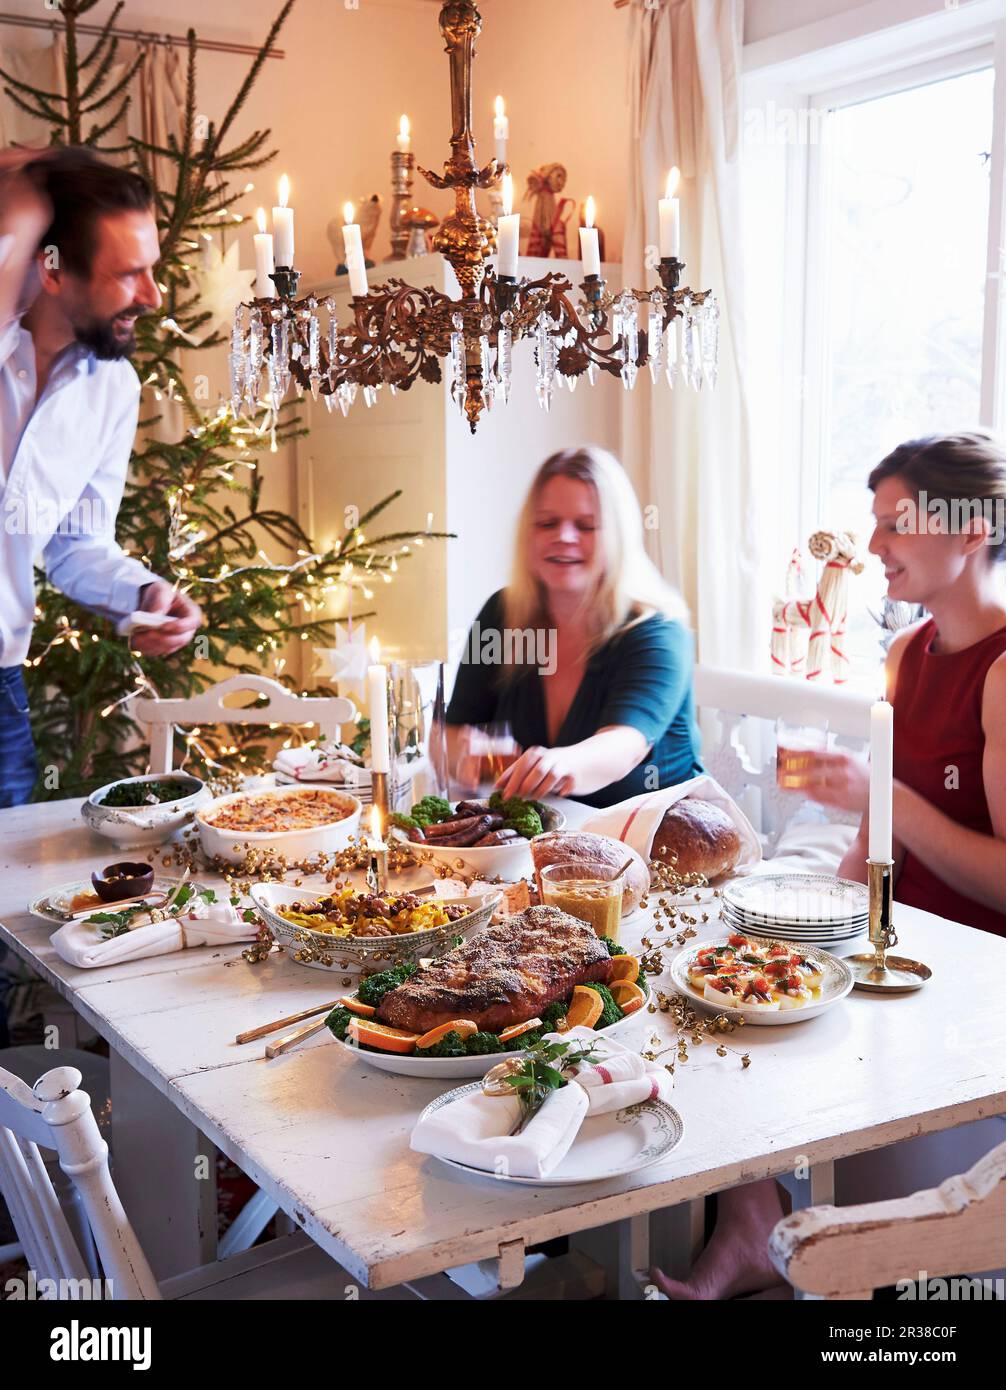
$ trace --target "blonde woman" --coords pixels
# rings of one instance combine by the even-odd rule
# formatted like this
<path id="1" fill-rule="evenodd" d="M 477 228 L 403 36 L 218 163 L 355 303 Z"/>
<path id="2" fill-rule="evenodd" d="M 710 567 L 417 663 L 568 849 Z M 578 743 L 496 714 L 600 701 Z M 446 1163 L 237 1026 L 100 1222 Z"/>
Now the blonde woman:
<path id="1" fill-rule="evenodd" d="M 532 797 L 564 794 L 601 808 L 658 786 L 674 785 L 702 771 L 692 695 L 693 644 L 682 599 L 664 580 L 644 552 L 641 512 L 629 479 L 613 456 L 600 448 L 587 447 L 554 454 L 539 468 L 519 518 L 511 581 L 485 603 L 472 629 L 447 714 L 453 764 L 468 748 L 470 727 L 506 721 L 523 751 L 497 783 L 505 795 Z"/>

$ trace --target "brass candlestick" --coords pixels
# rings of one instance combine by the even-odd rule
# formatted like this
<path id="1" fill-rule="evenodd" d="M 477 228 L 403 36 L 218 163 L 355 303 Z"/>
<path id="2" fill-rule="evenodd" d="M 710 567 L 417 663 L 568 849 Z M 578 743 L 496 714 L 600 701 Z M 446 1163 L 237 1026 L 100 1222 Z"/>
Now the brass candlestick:
<path id="1" fill-rule="evenodd" d="M 893 861 L 868 861 L 869 917 L 869 937 L 873 952 L 854 955 L 847 959 L 855 980 L 855 988 L 884 993 L 906 992 L 920 988 L 931 976 L 931 970 L 923 964 L 905 957 L 888 955 L 888 951 L 899 941 L 893 924 L 893 898 L 894 868 Z"/>
<path id="2" fill-rule="evenodd" d="M 392 188 L 392 202 L 390 216 L 390 228 L 392 251 L 386 260 L 390 262 L 406 259 L 411 229 L 405 223 L 406 216 L 413 206 L 412 190 L 415 165 L 414 153 L 395 150 L 391 156 Z"/>
<path id="3" fill-rule="evenodd" d="M 389 813 L 388 784 L 388 773 L 371 771 L 372 803 L 378 814 L 379 820 L 379 840 L 376 845 L 368 841 L 370 856 L 367 872 L 367 882 L 371 892 L 377 893 L 386 891 L 388 880 L 388 852 L 386 839 Z"/>

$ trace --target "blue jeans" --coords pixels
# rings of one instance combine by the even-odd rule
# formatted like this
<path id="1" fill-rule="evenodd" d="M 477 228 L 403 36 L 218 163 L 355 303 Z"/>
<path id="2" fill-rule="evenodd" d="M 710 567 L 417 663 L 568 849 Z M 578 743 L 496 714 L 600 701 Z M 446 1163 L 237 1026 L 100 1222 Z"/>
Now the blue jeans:
<path id="1" fill-rule="evenodd" d="M 0 808 L 16 806 L 28 801 L 36 778 L 37 767 L 35 750 L 28 713 L 28 702 L 21 668 L 15 667 L 0 668 Z"/>

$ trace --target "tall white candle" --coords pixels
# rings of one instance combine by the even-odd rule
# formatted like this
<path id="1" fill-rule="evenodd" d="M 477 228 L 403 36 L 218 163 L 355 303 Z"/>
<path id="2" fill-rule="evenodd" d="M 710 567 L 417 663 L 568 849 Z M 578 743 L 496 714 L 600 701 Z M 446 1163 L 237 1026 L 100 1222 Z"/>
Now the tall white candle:
<path id="1" fill-rule="evenodd" d="M 373 772 L 388 773 L 390 769 L 387 668 L 379 662 L 380 648 L 375 638 L 370 647 L 370 653 L 373 660 L 367 671 L 368 709 L 370 723 L 371 767 Z"/>
<path id="2" fill-rule="evenodd" d="M 280 179 L 279 190 L 279 205 L 273 208 L 273 228 L 276 265 L 293 268 L 295 243 L 294 234 L 294 210 L 288 206 L 290 186 L 288 177 L 285 173 Z"/>
<path id="3" fill-rule="evenodd" d="M 260 298 L 274 298 L 276 294 L 276 286 L 270 277 L 275 268 L 273 250 L 273 236 L 266 231 L 266 216 L 264 208 L 259 208 L 256 214 L 259 231 L 254 237 L 254 247 L 257 277 L 256 284 L 256 295 Z"/>
<path id="4" fill-rule="evenodd" d="M 507 144 L 509 137 L 509 119 L 506 115 L 503 97 L 497 96 L 495 102 L 494 136 L 496 144 L 496 159 L 501 165 L 506 163 L 507 155 Z"/>
<path id="5" fill-rule="evenodd" d="M 600 276 L 601 267 L 598 232 L 594 226 L 595 214 L 595 204 L 592 196 L 587 199 L 585 214 L 586 225 L 579 230 L 580 243 L 584 277 Z"/>
<path id="6" fill-rule="evenodd" d="M 351 203 L 347 203 L 344 207 L 345 224 L 342 228 L 347 267 L 349 273 L 352 296 L 359 298 L 365 297 L 369 292 L 364 253 L 360 226 L 354 222 L 355 209 Z"/>
<path id="7" fill-rule="evenodd" d="M 408 115 L 403 114 L 400 119 L 400 124 L 399 133 L 396 140 L 398 150 L 403 153 L 408 153 L 411 148 L 411 129 Z"/>
<path id="8" fill-rule="evenodd" d="M 871 710 L 870 780 L 869 811 L 869 860 L 884 863 L 893 859 L 893 706 L 884 699 L 874 704 Z"/>
<path id="9" fill-rule="evenodd" d="M 680 199 L 674 196 L 680 179 L 680 173 L 676 165 L 669 172 L 666 188 L 665 197 L 659 200 L 659 244 L 661 259 L 680 257 Z"/>
<path id="10" fill-rule="evenodd" d="M 498 275 L 516 278 L 518 269 L 520 226 L 520 213 L 513 213 L 513 180 L 511 175 L 507 174 L 502 179 L 502 192 L 503 212 L 497 220 L 498 258 Z"/>

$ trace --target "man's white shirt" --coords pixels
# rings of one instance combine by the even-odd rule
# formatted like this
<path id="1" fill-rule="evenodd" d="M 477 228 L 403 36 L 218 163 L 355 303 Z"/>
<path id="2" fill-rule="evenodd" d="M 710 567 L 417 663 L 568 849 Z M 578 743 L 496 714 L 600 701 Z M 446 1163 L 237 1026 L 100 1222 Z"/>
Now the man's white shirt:
<path id="1" fill-rule="evenodd" d="M 139 409 L 139 382 L 128 360 L 101 361 L 76 344 L 58 355 L 37 405 L 34 340 L 17 319 L 0 328 L 0 668 L 23 664 L 28 652 L 35 609 L 34 567 L 41 563 L 52 583 L 73 600 L 109 617 L 120 617 L 138 608 L 140 587 L 157 577 L 138 560 L 128 557 L 115 541 L 115 518 L 122 498 Z"/>

